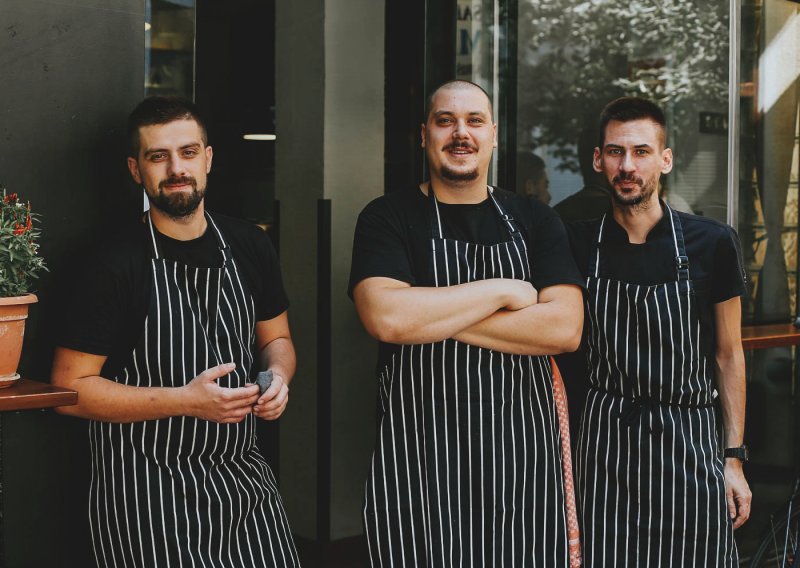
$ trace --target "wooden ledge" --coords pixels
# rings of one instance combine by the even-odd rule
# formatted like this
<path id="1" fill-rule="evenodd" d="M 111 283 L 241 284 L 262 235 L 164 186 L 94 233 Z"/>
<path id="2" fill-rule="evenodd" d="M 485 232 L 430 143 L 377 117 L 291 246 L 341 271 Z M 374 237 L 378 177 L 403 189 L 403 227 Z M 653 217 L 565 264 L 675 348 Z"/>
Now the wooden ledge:
<path id="1" fill-rule="evenodd" d="M 796 328 L 793 324 L 788 323 L 784 324 L 760 325 L 742 327 L 742 342 L 744 350 L 751 350 L 775 347 L 791 346 L 800 344 L 800 329 Z"/>
<path id="2" fill-rule="evenodd" d="M 13 385 L 0 390 L 0 411 L 6 411 L 36 409 L 73 405 L 77 403 L 78 395 L 76 391 L 33 380 L 21 379 Z"/>

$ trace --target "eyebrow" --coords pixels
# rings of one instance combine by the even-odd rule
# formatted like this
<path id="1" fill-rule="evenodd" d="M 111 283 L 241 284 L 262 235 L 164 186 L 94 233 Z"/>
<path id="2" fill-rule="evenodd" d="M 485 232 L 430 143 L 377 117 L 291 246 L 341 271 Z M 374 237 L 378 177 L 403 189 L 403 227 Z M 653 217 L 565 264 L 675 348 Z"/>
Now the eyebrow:
<path id="1" fill-rule="evenodd" d="M 434 117 L 438 117 L 444 115 L 453 115 L 457 114 L 453 111 L 447 110 L 439 110 L 432 113 Z M 489 115 L 484 111 L 471 111 L 467 114 L 470 116 L 479 116 L 484 117 Z"/>
<path id="2" fill-rule="evenodd" d="M 604 149 L 624 149 L 624 146 L 623 146 L 616 144 L 610 143 L 604 145 Z M 642 148 L 646 149 L 650 149 L 654 148 L 650 145 L 645 143 L 646 144 L 642 144 L 634 145 L 634 149 L 638 149 Z"/>
<path id="3" fill-rule="evenodd" d="M 143 156 L 147 157 L 154 153 L 163 152 L 169 151 L 165 148 L 154 148 L 150 149 L 146 149 Z M 201 144 L 198 142 L 194 142 L 181 146 L 178 150 L 183 150 L 193 148 L 200 148 Z"/>

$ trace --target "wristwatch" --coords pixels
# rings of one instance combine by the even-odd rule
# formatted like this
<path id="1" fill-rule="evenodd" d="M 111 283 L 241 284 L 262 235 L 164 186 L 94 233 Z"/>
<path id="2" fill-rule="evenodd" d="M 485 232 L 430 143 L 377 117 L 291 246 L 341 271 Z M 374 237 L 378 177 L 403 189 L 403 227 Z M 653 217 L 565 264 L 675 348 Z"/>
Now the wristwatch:
<path id="1" fill-rule="evenodd" d="M 735 458 L 739 459 L 743 463 L 748 461 L 749 455 L 748 449 L 746 445 L 743 445 L 739 447 L 728 448 L 724 449 L 724 458 Z"/>

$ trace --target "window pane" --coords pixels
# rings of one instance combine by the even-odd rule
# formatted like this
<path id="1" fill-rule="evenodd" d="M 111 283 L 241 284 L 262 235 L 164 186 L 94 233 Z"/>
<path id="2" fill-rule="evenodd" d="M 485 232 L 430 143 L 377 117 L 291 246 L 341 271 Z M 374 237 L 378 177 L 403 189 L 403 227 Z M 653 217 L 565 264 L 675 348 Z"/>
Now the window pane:
<path id="1" fill-rule="evenodd" d="M 743 3 L 742 14 L 740 162 L 739 231 L 751 286 L 751 301 L 746 304 L 745 320 L 752 323 L 785 322 L 797 315 L 797 302 L 798 156 L 798 78 L 800 74 L 800 8 L 797 3 L 781 0 L 752 0 Z"/>
<path id="2" fill-rule="evenodd" d="M 675 169 L 661 181 L 668 202 L 676 208 L 726 221 L 727 205 L 728 4 L 717 0 L 654 1 L 618 3 L 596 0 L 580 2 L 573 0 L 518 0 L 516 118 L 509 123 L 516 126 L 517 189 L 532 188 L 541 173 L 533 154 L 545 161 L 552 206 L 584 188 L 576 205 L 569 208 L 567 216 L 587 216 L 607 206 L 601 183 L 591 169 L 592 150 L 597 144 L 596 122 L 600 111 L 608 101 L 623 95 L 641 95 L 661 103 L 667 113 L 670 145 L 675 153 Z"/>
<path id="3" fill-rule="evenodd" d="M 750 285 L 744 312 L 745 323 L 762 324 L 792 321 L 797 316 L 798 202 L 798 118 L 800 63 L 800 4 L 786 0 L 743 0 L 741 8 L 739 170 L 738 229 Z M 743 555 L 750 553 L 773 522 L 771 515 L 786 503 L 800 460 L 800 425 L 797 409 L 800 399 L 796 348 L 782 347 L 747 353 L 748 372 L 746 438 L 753 451 L 748 476 L 754 496 L 751 520 L 736 534 Z"/>
<path id="4" fill-rule="evenodd" d="M 194 52 L 195 30 L 195 0 L 146 0 L 145 44 L 145 95 L 179 95 L 192 99 L 194 94 Z"/>

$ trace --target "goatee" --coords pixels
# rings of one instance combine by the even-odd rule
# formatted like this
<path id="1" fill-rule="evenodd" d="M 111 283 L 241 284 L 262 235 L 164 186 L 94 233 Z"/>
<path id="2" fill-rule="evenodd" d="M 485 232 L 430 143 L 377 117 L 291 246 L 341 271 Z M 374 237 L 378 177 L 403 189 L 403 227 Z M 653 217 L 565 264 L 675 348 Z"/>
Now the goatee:
<path id="1" fill-rule="evenodd" d="M 477 168 L 473 170 L 462 172 L 456 171 L 445 166 L 442 166 L 440 173 L 441 177 L 449 181 L 458 182 L 467 182 L 476 180 L 479 176 Z"/>

